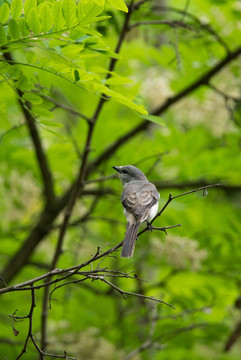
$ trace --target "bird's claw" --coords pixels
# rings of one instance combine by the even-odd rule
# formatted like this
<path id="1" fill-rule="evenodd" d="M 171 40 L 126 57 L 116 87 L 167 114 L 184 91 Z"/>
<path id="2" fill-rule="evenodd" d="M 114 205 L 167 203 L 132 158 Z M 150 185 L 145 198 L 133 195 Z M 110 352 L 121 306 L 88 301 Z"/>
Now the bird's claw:
<path id="1" fill-rule="evenodd" d="M 152 227 L 151 223 L 147 222 L 147 226 L 148 230 L 152 232 L 153 227 Z"/>

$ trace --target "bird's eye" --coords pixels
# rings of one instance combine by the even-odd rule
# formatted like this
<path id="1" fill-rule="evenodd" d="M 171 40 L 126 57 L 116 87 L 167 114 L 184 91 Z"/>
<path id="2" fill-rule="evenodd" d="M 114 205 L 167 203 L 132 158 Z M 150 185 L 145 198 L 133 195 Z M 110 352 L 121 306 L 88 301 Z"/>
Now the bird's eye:
<path id="1" fill-rule="evenodd" d="M 122 170 L 123 175 L 124 174 L 127 174 L 129 172 L 126 170 Z"/>

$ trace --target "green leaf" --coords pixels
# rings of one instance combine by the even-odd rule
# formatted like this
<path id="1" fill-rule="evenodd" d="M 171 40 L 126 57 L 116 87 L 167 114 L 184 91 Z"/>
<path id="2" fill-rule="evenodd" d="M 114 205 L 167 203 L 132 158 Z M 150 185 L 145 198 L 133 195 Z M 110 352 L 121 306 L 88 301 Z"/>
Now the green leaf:
<path id="1" fill-rule="evenodd" d="M 83 50 L 84 46 L 83 44 L 77 44 L 79 45 L 72 44 L 71 45 L 65 46 L 62 50 L 63 55 L 71 59 L 76 59 L 79 53 Z"/>
<path id="2" fill-rule="evenodd" d="M 35 8 L 31 8 L 27 21 L 28 24 L 30 29 L 35 33 L 33 34 L 39 34 L 41 32 L 42 28 L 41 21 L 40 23 L 40 18 L 36 9 Z"/>
<path id="3" fill-rule="evenodd" d="M 53 19 L 52 12 L 48 5 L 45 3 L 44 3 L 39 6 L 39 13 L 42 25 L 43 31 L 45 33 L 47 32 L 52 28 L 53 24 Z"/>
<path id="4" fill-rule="evenodd" d="M 21 16 L 22 12 L 23 5 L 22 0 L 13 0 L 13 2 L 11 4 L 11 14 L 13 19 L 17 19 Z"/>
<path id="5" fill-rule="evenodd" d="M 91 19 L 91 23 L 99 22 L 105 20 L 109 19 L 112 17 L 110 16 L 99 16 Z"/>
<path id="6" fill-rule="evenodd" d="M 44 129 L 44 130 L 62 139 L 67 140 L 67 138 L 61 134 L 58 133 L 52 130 L 45 128 Z"/>
<path id="7" fill-rule="evenodd" d="M 105 84 L 112 85 L 121 85 L 130 83 L 134 82 L 132 80 L 127 78 L 118 76 L 115 76 L 110 78 L 105 81 Z"/>
<path id="8" fill-rule="evenodd" d="M 21 74 L 20 75 L 17 82 L 17 88 L 18 88 L 23 91 L 24 91 L 28 90 L 27 91 L 31 90 L 32 86 L 32 85 L 29 80 L 25 75 Z"/>
<path id="9" fill-rule="evenodd" d="M 49 119 L 52 119 L 54 116 L 52 112 L 44 108 L 40 107 L 33 107 L 32 110 L 35 115 L 41 117 Z"/>
<path id="10" fill-rule="evenodd" d="M 165 121 L 163 121 L 165 120 L 159 117 L 160 116 L 150 115 L 144 115 L 140 117 L 145 118 L 143 119 L 147 120 L 160 125 L 165 127 L 166 125 Z"/>
<path id="11" fill-rule="evenodd" d="M 89 24 L 87 23 L 93 22 L 96 17 L 103 11 L 103 5 L 100 5 L 98 1 L 96 0 L 83 0 L 78 3 L 77 11 L 78 17 L 78 18 L 80 22 L 80 25 Z"/>
<path id="12" fill-rule="evenodd" d="M 126 5 L 123 0 L 107 0 L 113 7 L 119 10 L 123 11 L 127 13 L 128 11 L 128 9 Z"/>
<path id="13" fill-rule="evenodd" d="M 20 18 L 19 20 L 19 24 L 20 30 L 23 36 L 25 37 L 29 36 L 30 33 L 28 25 L 25 19 L 26 18 Z"/>
<path id="14" fill-rule="evenodd" d="M 82 26 L 78 26 L 76 29 L 86 34 L 88 34 L 101 37 L 103 35 L 97 31 L 93 29 L 88 28 L 83 26 L 82 28 Z M 70 31 L 73 33 L 74 31 L 75 30 Z"/>
<path id="15" fill-rule="evenodd" d="M 54 122 L 56 121 L 44 120 L 40 120 L 39 123 L 42 124 L 52 127 L 56 127 L 60 128 L 64 126 L 60 123 Z"/>
<path id="16" fill-rule="evenodd" d="M 37 95 L 30 93 L 26 93 L 23 95 L 23 99 L 35 105 L 38 105 L 42 103 L 43 101 L 41 97 Z"/>
<path id="17" fill-rule="evenodd" d="M 8 71 L 8 74 L 12 81 L 13 80 L 17 80 L 19 77 L 21 73 L 21 72 L 17 65 L 11 65 L 11 66 Z"/>
<path id="18" fill-rule="evenodd" d="M 28 16 L 30 11 L 32 8 L 36 8 L 37 6 L 37 0 L 26 0 L 24 4 L 24 12 L 26 17 Z"/>
<path id="19" fill-rule="evenodd" d="M 65 22 L 62 11 L 62 1 L 56 1 L 53 7 L 52 12 L 54 24 L 54 30 L 57 31 L 62 30 L 64 28 Z"/>
<path id="20" fill-rule="evenodd" d="M 102 86 L 98 92 L 101 92 L 111 97 L 118 102 L 136 111 L 141 114 L 146 115 L 148 114 L 144 107 L 141 105 L 136 104 L 136 103 L 122 95 L 112 90 L 105 86 Z"/>
<path id="21" fill-rule="evenodd" d="M 2 25 L 0 25 L 0 45 L 5 45 L 7 42 L 7 37 L 4 29 Z"/>
<path id="22" fill-rule="evenodd" d="M 37 57 L 36 53 L 32 51 L 28 51 L 27 53 L 26 51 L 26 58 L 28 63 L 33 64 L 37 62 Z"/>
<path id="23" fill-rule="evenodd" d="M 9 5 L 6 3 L 4 3 L 0 8 L 0 24 L 3 23 L 7 22 L 7 21 L 9 17 Z"/>
<path id="24" fill-rule="evenodd" d="M 76 9 L 76 4 L 74 0 L 63 0 L 63 13 L 67 28 L 75 26 L 77 24 Z"/>
<path id="25" fill-rule="evenodd" d="M 116 59 L 120 59 L 121 57 L 120 55 L 114 52 L 107 49 L 103 49 L 95 47 L 90 46 L 86 46 L 93 51 L 95 51 L 104 55 L 106 55 Z"/>
<path id="26" fill-rule="evenodd" d="M 12 38 L 15 39 L 19 39 L 20 35 L 20 29 L 18 24 L 15 19 L 10 19 L 9 24 L 9 32 Z"/>

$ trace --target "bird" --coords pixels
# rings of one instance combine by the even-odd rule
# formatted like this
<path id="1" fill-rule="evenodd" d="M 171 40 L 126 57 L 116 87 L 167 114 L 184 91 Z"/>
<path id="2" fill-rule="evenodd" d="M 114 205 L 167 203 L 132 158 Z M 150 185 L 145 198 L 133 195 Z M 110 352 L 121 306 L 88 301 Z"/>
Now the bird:
<path id="1" fill-rule="evenodd" d="M 113 166 L 114 170 L 116 170 L 123 185 L 123 191 L 121 197 L 121 201 L 127 222 L 125 237 L 124 237 L 121 257 L 132 257 L 134 252 L 138 231 L 141 224 L 146 220 L 149 227 L 150 226 L 149 222 L 154 218 L 158 210 L 159 200 L 160 196 L 154 184 L 148 181 L 148 180 L 144 173 L 138 168 L 132 165 L 125 165 L 123 166 Z"/>

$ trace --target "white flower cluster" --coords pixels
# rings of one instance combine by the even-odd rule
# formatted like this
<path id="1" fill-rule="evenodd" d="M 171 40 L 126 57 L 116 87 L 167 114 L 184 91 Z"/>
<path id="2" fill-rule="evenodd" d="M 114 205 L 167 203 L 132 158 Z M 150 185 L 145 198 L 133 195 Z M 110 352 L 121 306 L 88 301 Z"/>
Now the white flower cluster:
<path id="1" fill-rule="evenodd" d="M 188 237 L 170 236 L 168 235 L 163 243 L 157 238 L 153 238 L 152 245 L 153 251 L 158 258 L 165 260 L 167 264 L 177 269 L 189 269 L 192 271 L 199 271 L 202 265 L 202 261 L 207 258 L 207 250 L 199 248 L 199 243 L 195 240 L 187 238 Z"/>

